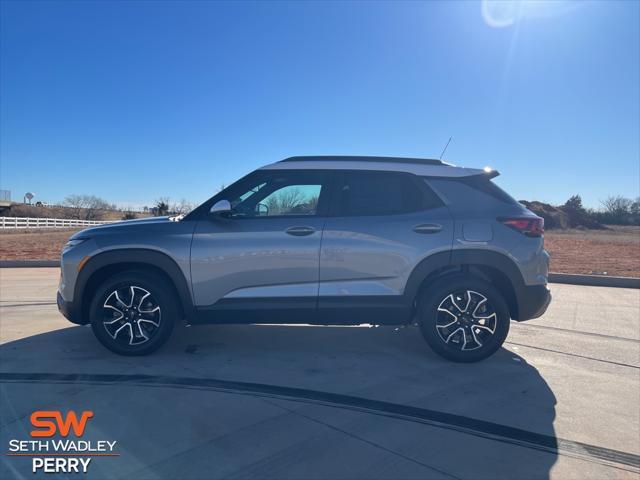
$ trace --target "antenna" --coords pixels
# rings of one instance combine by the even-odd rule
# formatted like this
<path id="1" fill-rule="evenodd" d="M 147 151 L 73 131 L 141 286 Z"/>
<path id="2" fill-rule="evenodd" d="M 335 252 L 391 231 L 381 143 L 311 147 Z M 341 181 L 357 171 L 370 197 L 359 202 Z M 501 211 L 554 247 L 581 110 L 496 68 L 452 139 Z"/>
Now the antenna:
<path id="1" fill-rule="evenodd" d="M 451 141 L 452 137 L 449 137 L 449 139 L 444 148 L 439 158 L 441 160 L 448 146 Z"/>

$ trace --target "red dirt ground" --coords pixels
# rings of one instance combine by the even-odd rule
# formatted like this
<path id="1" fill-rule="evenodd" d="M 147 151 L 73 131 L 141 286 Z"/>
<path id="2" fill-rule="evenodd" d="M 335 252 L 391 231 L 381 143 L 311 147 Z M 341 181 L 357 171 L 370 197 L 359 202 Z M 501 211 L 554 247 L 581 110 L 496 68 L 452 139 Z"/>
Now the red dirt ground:
<path id="1" fill-rule="evenodd" d="M 610 227 L 612 230 L 558 230 L 548 231 L 545 235 L 545 247 L 551 254 L 551 271 L 564 273 L 591 274 L 632 277 L 640 277 L 640 227 Z"/>
<path id="2" fill-rule="evenodd" d="M 612 227 L 607 231 L 589 230 L 558 230 L 548 231 L 545 235 L 545 246 L 551 254 L 551 270 L 555 272 L 586 274 L 597 274 L 640 277 L 640 227 Z M 0 260 L 55 260 L 59 258 L 60 251 L 68 238 L 76 230 L 56 231 L 41 231 L 32 232 L 0 232 Z"/>
<path id="3" fill-rule="evenodd" d="M 70 236 L 78 230 L 40 230 L 27 232 L 23 231 L 6 233 L 0 231 L 0 260 L 55 260 L 59 259 L 62 248 Z"/>

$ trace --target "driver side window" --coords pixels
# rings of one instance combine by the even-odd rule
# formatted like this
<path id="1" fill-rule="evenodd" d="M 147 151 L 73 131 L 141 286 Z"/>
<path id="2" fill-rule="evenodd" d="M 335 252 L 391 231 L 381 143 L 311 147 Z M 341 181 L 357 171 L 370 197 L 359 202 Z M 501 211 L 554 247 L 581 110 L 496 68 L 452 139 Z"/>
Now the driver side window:
<path id="1" fill-rule="evenodd" d="M 317 212 L 317 207 L 321 189 L 321 185 L 288 185 L 277 190 L 266 197 L 257 205 L 260 207 L 259 212 L 264 212 L 264 215 L 270 216 L 279 215 L 315 215 Z"/>
<path id="2" fill-rule="evenodd" d="M 261 172 L 235 192 L 230 202 L 233 209 L 232 218 L 246 218 L 288 216 L 313 216 L 318 214 L 318 205 L 327 183 L 326 174 L 318 172 Z"/>

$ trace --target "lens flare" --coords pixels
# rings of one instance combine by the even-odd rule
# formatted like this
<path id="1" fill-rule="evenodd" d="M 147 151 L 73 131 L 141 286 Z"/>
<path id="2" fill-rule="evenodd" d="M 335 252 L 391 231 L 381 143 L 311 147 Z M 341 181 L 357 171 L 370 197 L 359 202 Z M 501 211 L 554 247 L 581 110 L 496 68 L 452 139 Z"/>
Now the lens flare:
<path id="1" fill-rule="evenodd" d="M 503 28 L 512 25 L 521 17 L 523 2 L 515 0 L 482 0 L 481 5 L 481 10 L 484 21 L 490 26 L 494 28 Z"/>
<path id="2" fill-rule="evenodd" d="M 563 0 L 481 0 L 481 11 L 483 19 L 488 26 L 495 28 L 502 28 L 510 26 L 525 18 L 548 18 L 566 14 L 583 7 L 589 6 L 591 2 L 583 1 L 582 2 Z"/>

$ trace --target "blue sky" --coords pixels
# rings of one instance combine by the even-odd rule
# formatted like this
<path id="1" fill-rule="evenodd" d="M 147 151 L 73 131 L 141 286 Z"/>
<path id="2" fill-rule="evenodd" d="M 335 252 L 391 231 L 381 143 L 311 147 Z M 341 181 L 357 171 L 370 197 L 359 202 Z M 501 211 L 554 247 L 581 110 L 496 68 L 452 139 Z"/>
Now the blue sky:
<path id="1" fill-rule="evenodd" d="M 496 181 L 518 199 L 536 199 L 559 204 L 578 192 L 590 207 L 612 193 L 633 197 L 640 195 L 640 3 L 636 2 L 430 2 L 332 2 L 232 3 L 210 2 L 1 2 L 0 188 L 11 190 L 15 201 L 30 189 L 43 201 L 56 202 L 73 193 L 92 193 L 119 204 L 148 205 L 162 195 L 199 202 L 256 167 L 291 155 L 346 154 L 438 157 L 449 136 L 454 137 L 444 159 L 463 166 L 493 166 L 503 173 Z"/>

